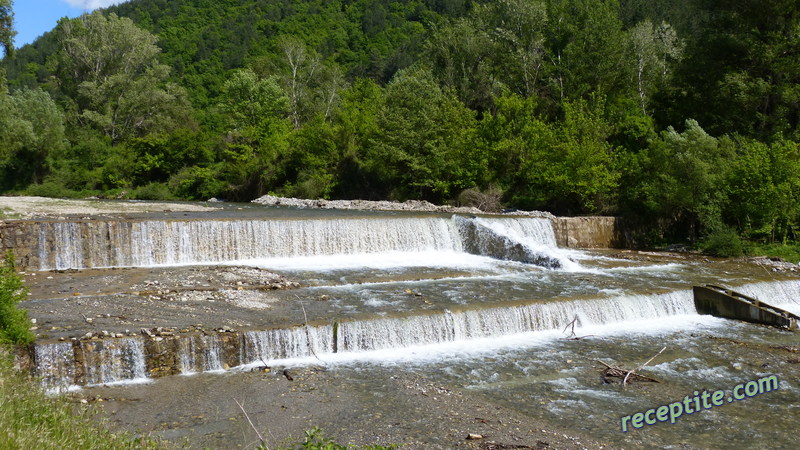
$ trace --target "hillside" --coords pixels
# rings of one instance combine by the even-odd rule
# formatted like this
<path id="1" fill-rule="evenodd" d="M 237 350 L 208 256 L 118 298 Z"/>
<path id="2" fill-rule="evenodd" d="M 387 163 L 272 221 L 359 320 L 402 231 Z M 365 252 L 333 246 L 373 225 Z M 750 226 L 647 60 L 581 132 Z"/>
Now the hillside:
<path id="1" fill-rule="evenodd" d="M 461 0 L 220 0 L 135 0 L 73 20 L 62 21 L 57 28 L 4 61 L 9 92 L 0 94 L 0 190 L 41 195 L 116 196 L 149 199 L 251 199 L 266 193 L 314 198 L 414 199 L 547 210 L 559 214 L 621 214 L 642 225 L 642 242 L 743 237 L 768 242 L 793 240 L 800 221 L 800 94 L 800 67 L 799 6 L 793 1 L 748 0 L 734 3 L 704 0 L 673 0 L 657 3 L 638 0 L 504 0 L 488 2 Z"/>

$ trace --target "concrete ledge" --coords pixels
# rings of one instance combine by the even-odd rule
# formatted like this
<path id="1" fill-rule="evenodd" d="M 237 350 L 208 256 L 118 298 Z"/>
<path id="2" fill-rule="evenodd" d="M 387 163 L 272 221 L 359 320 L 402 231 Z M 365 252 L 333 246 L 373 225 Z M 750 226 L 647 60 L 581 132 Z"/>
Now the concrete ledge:
<path id="1" fill-rule="evenodd" d="M 621 219 L 617 217 L 605 216 L 587 216 L 585 217 L 557 217 L 553 219 L 553 226 L 557 242 L 560 247 L 589 249 L 604 248 L 626 248 L 620 225 Z"/>
<path id="2" fill-rule="evenodd" d="M 699 314 L 713 315 L 717 317 L 740 320 L 752 323 L 762 324 L 792 330 L 797 330 L 800 317 L 789 312 L 731 290 L 711 285 L 693 287 L 695 306 Z"/>

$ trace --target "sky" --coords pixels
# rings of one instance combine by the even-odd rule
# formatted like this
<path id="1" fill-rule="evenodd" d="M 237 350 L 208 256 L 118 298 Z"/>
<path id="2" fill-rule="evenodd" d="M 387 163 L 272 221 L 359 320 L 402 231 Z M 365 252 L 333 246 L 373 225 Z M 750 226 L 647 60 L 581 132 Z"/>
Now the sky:
<path id="1" fill-rule="evenodd" d="M 13 0 L 14 26 L 17 33 L 15 40 L 15 47 L 19 47 L 32 42 L 38 37 L 54 28 L 60 18 L 65 17 L 75 18 L 85 12 L 89 12 L 95 9 L 110 6 L 127 0 Z"/>

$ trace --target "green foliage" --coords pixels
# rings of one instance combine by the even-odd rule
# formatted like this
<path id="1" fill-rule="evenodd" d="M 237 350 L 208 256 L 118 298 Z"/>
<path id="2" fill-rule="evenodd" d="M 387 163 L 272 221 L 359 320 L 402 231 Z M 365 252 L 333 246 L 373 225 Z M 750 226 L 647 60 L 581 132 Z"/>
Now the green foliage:
<path id="1" fill-rule="evenodd" d="M 190 167 L 182 170 L 172 177 L 169 182 L 170 190 L 177 196 L 184 199 L 195 200 L 207 200 L 213 197 L 218 197 L 223 196 L 227 189 L 227 184 L 220 179 L 219 173 L 220 169 L 218 164 L 210 167 Z"/>
<path id="2" fill-rule="evenodd" d="M 3 426 L 0 430 L 0 448 L 14 449 L 23 448 L 50 449 L 56 450 L 65 448 L 78 449 L 153 449 L 161 447 L 156 443 L 145 438 L 134 439 L 131 435 L 115 434 L 101 427 L 88 411 L 77 410 L 74 404 L 64 397 L 49 397 L 30 379 L 29 375 L 13 368 L 10 356 L 0 349 L 0 402 L 3 406 L 0 410 L 0 422 Z"/>
<path id="3" fill-rule="evenodd" d="M 62 112 L 47 93 L 39 89 L 25 89 L 8 96 L 0 86 L 0 172 L 2 176 L 0 187 L 6 189 L 23 187 L 27 184 L 41 182 L 44 176 L 48 172 L 53 160 L 59 157 L 64 148 L 65 140 L 64 120 Z"/>
<path id="4" fill-rule="evenodd" d="M 16 272 L 15 259 L 13 254 L 10 250 L 5 256 L 4 260 L 0 266 L 0 344 L 26 345 L 32 342 L 34 338 L 33 334 L 29 331 L 30 325 L 26 311 L 18 308 L 18 304 L 27 298 L 27 290 L 21 278 Z"/>
<path id="5" fill-rule="evenodd" d="M 800 244 L 796 243 L 778 244 L 771 244 L 761 245 L 750 242 L 746 244 L 745 250 L 747 255 L 752 256 L 765 256 L 771 258 L 779 258 L 786 261 L 797 264 L 800 263 Z"/>
<path id="6" fill-rule="evenodd" d="M 415 67 L 399 72 L 386 89 L 385 100 L 378 116 L 378 132 L 368 145 L 371 163 L 370 170 L 388 185 L 384 188 L 394 198 L 402 199 L 415 198 L 440 202 L 471 186 L 479 185 L 485 170 L 485 157 L 470 144 L 477 124 L 474 113 L 463 105 L 453 93 L 440 89 L 429 69 Z"/>
<path id="7" fill-rule="evenodd" d="M 0 43 L 4 50 L 6 56 L 14 56 L 14 50 L 13 39 L 16 33 L 13 27 L 13 19 L 14 15 L 12 9 L 12 0 L 0 0 Z"/>
<path id="8" fill-rule="evenodd" d="M 620 214 L 641 225 L 650 242 L 695 241 L 731 229 L 757 242 L 794 242 L 800 222 L 800 64 L 797 57 L 800 5 L 795 1 L 645 0 L 421 0 L 380 2 L 373 0 L 245 0 L 214 2 L 202 0 L 138 0 L 61 22 L 57 28 L 3 61 L 0 70 L 0 190 L 63 196 L 104 195 L 161 198 L 249 200 L 267 192 L 303 197 L 424 199 L 455 203 L 460 191 L 483 192 L 495 185 L 510 206 L 546 209 L 558 214 Z M 0 0 L 0 44 L 10 35 L 9 0 Z"/>
<path id="9" fill-rule="evenodd" d="M 703 252 L 713 256 L 730 258 L 742 256 L 744 252 L 743 242 L 735 230 L 728 228 L 723 228 L 710 233 L 701 244 Z"/>
<path id="10" fill-rule="evenodd" d="M 734 224 L 749 237 L 770 242 L 784 242 L 788 239 L 797 239 L 796 229 L 800 224 L 800 150 L 797 143 L 781 139 L 769 145 L 754 141 L 740 139 L 738 143 L 738 154 L 727 179 L 729 202 L 725 211 L 727 222 Z"/>
<path id="11" fill-rule="evenodd" d="M 76 19 L 64 19 L 58 23 L 57 33 L 62 43 L 61 51 L 52 56 L 61 89 L 70 99 L 76 114 L 73 120 L 91 125 L 106 134 L 114 144 L 145 135 L 150 132 L 167 131 L 186 123 L 189 116 L 189 106 L 183 89 L 168 81 L 169 67 L 159 62 L 160 48 L 156 45 L 157 37 L 138 27 L 129 19 L 97 11 Z"/>
<path id="12" fill-rule="evenodd" d="M 724 182 L 733 158 L 733 142 L 729 139 L 717 139 L 707 134 L 696 121 L 688 120 L 683 134 L 671 128 L 661 134 L 660 138 L 652 141 L 645 154 L 641 156 L 638 170 L 639 184 L 633 188 L 637 197 L 635 201 L 644 206 L 644 215 L 659 220 L 661 231 L 682 239 L 694 240 L 702 233 L 715 230 L 722 225 L 722 212 L 727 200 L 727 193 Z"/>

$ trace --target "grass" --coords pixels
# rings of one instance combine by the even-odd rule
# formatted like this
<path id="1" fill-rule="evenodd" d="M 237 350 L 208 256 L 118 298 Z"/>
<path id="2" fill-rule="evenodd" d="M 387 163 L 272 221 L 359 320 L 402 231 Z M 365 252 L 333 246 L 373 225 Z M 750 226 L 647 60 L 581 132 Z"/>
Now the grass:
<path id="1" fill-rule="evenodd" d="M 0 448 L 9 449 L 139 449 L 161 448 L 158 444 L 146 439 L 136 439 L 126 434 L 115 434 L 102 427 L 102 423 L 94 418 L 91 413 L 61 397 L 55 398 L 48 397 L 36 383 L 25 373 L 21 373 L 13 367 L 9 350 L 5 347 L 0 349 L 0 425 Z"/>
<path id="2" fill-rule="evenodd" d="M 746 253 L 750 256 L 763 256 L 771 258 L 778 258 L 795 264 L 800 263 L 800 243 L 778 244 L 767 244 L 749 243 L 746 249 Z"/>

